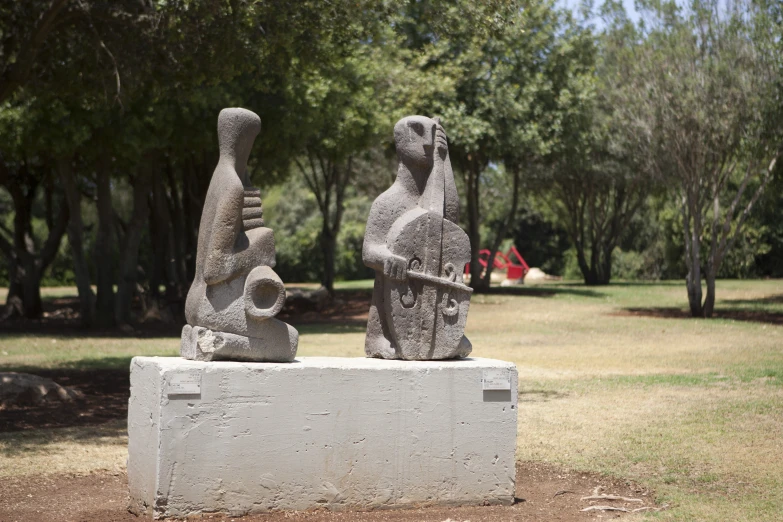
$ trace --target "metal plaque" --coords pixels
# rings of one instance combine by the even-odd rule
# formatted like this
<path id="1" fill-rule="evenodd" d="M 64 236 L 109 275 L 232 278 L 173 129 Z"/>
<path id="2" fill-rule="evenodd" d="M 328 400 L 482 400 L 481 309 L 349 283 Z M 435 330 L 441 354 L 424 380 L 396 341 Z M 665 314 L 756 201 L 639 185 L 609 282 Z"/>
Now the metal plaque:
<path id="1" fill-rule="evenodd" d="M 201 390 L 201 373 L 178 373 L 171 376 L 168 385 L 168 395 L 193 395 L 200 394 Z"/>
<path id="2" fill-rule="evenodd" d="M 511 385 L 510 372 L 506 369 L 488 369 L 483 371 L 482 386 L 482 390 L 511 390 Z"/>

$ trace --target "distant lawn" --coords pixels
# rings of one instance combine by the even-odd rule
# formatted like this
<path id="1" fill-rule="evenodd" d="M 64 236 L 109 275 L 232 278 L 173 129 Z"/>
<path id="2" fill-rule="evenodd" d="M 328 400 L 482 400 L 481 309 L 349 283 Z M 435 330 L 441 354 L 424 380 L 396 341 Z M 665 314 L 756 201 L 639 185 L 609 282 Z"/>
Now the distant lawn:
<path id="1" fill-rule="evenodd" d="M 618 283 L 605 287 L 587 287 L 575 282 L 548 283 L 473 297 L 467 331 L 475 349 L 472 355 L 510 360 L 517 364 L 520 377 L 518 459 L 557 463 L 572 469 L 595 471 L 634 480 L 655 490 L 660 501 L 673 507 L 648 518 L 660 520 L 737 521 L 780 520 L 783 498 L 783 281 L 719 281 L 717 311 L 723 318 L 706 321 L 676 318 L 687 306 L 684 283 Z M 179 338 L 76 338 L 39 335 L 12 336 L 0 334 L 0 368 L 126 367 L 132 355 L 177 355 Z M 87 448 L 107 448 L 105 459 L 89 452 L 91 461 L 78 458 L 73 445 L 63 445 L 72 435 L 32 434 L 43 443 L 24 455 L 9 451 L 19 436 L 0 435 L 0 475 L 46 470 L 45 459 L 57 459 L 59 471 L 73 458 L 73 470 L 116 466 L 123 446 L 106 442 L 120 435 L 107 428 L 93 437 L 78 439 Z M 302 326 L 299 355 L 363 356 L 363 327 L 329 323 Z M 338 284 L 341 289 L 371 289 L 371 280 Z"/>
<path id="2" fill-rule="evenodd" d="M 79 296 L 76 287 L 68 286 L 64 286 L 60 287 L 41 287 L 41 295 L 43 300 L 50 300 L 65 297 L 70 297 Z M 8 293 L 8 288 L 4 288 L 0 287 L 0 304 L 4 304 Z"/>

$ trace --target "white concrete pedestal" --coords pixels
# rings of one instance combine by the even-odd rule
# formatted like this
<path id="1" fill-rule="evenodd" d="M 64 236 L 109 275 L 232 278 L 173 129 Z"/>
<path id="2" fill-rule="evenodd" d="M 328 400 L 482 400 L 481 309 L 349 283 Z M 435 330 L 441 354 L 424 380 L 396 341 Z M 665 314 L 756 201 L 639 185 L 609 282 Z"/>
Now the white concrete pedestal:
<path id="1" fill-rule="evenodd" d="M 198 362 L 175 358 L 135 357 L 131 364 L 131 396 L 129 406 L 129 447 L 128 474 L 131 512 L 153 514 L 156 518 L 222 511 L 234 515 L 275 510 L 388 508 L 440 504 L 510 504 L 514 500 L 517 411 L 517 372 L 513 363 L 477 358 L 452 361 L 393 361 L 376 359 L 302 357 L 291 363 Z"/>

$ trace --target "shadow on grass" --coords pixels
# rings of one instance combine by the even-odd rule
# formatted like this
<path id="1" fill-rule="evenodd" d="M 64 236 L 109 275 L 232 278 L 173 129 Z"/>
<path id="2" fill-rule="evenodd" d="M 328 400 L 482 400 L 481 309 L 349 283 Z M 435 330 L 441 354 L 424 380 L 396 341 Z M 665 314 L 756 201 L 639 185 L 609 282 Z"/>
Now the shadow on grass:
<path id="1" fill-rule="evenodd" d="M 119 338 L 138 339 L 179 338 L 184 322 L 168 322 L 155 320 L 137 324 L 131 329 L 85 327 L 81 325 L 78 310 L 78 297 L 57 297 L 46 301 L 44 319 L 18 319 L 3 321 L 0 325 L 3 331 L 0 338 L 5 335 L 43 335 L 69 338 Z M 334 300 L 320 307 L 313 303 L 288 303 L 277 317 L 307 333 L 352 333 L 365 329 L 373 288 L 337 288 Z M 559 295 L 568 295 L 591 298 L 604 298 L 607 294 L 579 283 L 550 284 L 509 287 L 493 287 L 484 295 L 504 295 L 549 298 Z"/>
<path id="2" fill-rule="evenodd" d="M 85 357 L 77 360 L 64 360 L 51 365 L 56 367 L 43 369 L 39 366 L 33 365 L 0 365 L 0 371 L 5 372 L 10 372 L 29 373 L 46 377 L 54 378 L 45 374 L 53 372 L 57 376 L 64 372 L 70 372 L 113 371 L 129 373 L 130 363 L 133 357 L 133 355 L 123 356 Z"/>
<path id="3" fill-rule="evenodd" d="M 715 310 L 712 319 L 762 323 L 766 324 L 783 325 L 783 312 L 775 312 L 760 310 L 752 310 L 733 308 L 720 308 Z M 649 307 L 645 308 L 625 308 L 618 312 L 609 315 L 626 316 L 646 317 L 666 319 L 688 319 L 699 320 L 692 317 L 689 310 L 672 307 Z"/>
<path id="4" fill-rule="evenodd" d="M 129 373 L 130 364 L 133 356 L 109 356 L 89 358 L 71 361 L 65 361 L 58 366 L 64 370 L 86 371 L 103 370 L 115 370 Z"/>
<path id="5" fill-rule="evenodd" d="M 661 280 L 639 281 L 620 281 L 612 280 L 609 286 L 614 287 L 684 287 L 684 282 L 677 280 Z"/>
<path id="6" fill-rule="evenodd" d="M 127 418 L 128 399 L 130 394 L 129 377 L 129 358 L 106 358 L 110 361 L 98 359 L 93 361 L 94 367 L 81 361 L 65 364 L 71 368 L 43 369 L 20 367 L 12 370 L 32 374 L 51 379 L 61 385 L 81 391 L 84 399 L 61 403 L 57 402 L 32 406 L 18 406 L 0 410 L 0 432 L 14 432 L 35 429 L 67 428 L 78 426 L 98 426 L 110 421 Z M 122 365 L 121 369 L 111 368 L 113 364 Z"/>
<path id="7" fill-rule="evenodd" d="M 63 429 L 20 432 L 0 433 L 0 453 L 5 457 L 21 457 L 43 451 L 47 451 L 45 447 L 52 444 L 63 443 L 87 443 L 100 446 L 115 446 L 119 444 L 126 444 L 124 438 L 127 434 L 127 425 L 122 419 L 100 425 L 67 427 Z"/>
<path id="8" fill-rule="evenodd" d="M 0 338 L 5 336 L 36 335 L 54 336 L 66 338 L 125 338 L 148 339 L 180 337 L 183 324 L 146 323 L 138 325 L 132 330 L 122 330 L 118 328 L 91 328 L 83 326 L 76 321 L 60 321 L 44 319 L 38 320 L 7 320 L 0 323 L 0 328 L 4 331 L 0 334 Z"/>
<path id="9" fill-rule="evenodd" d="M 167 322 L 155 320 L 137 324 L 131 329 L 85 327 L 81 325 L 78 310 L 78 297 L 59 297 L 46 302 L 44 318 L 38 319 L 14 319 L 0 322 L 1 333 L 0 338 L 4 335 L 45 335 L 62 337 L 95 338 L 134 338 L 139 339 L 176 338 L 180 337 L 184 321 Z M 335 299 L 319 309 L 314 303 L 304 307 L 300 305 L 286 306 L 277 317 L 299 328 L 300 325 L 325 323 L 330 325 L 334 323 L 362 329 L 366 327 L 366 320 L 373 289 L 360 289 L 349 288 L 335 290 Z"/>
<path id="10" fill-rule="evenodd" d="M 583 297 L 598 298 L 607 296 L 606 293 L 597 291 L 586 287 L 580 284 L 566 284 L 562 285 L 558 284 L 557 286 L 551 285 L 510 286 L 506 287 L 492 287 L 484 295 L 506 295 L 531 297 L 550 298 L 559 295 L 573 295 Z"/>
<path id="11" fill-rule="evenodd" d="M 519 402 L 547 402 L 554 399 L 561 399 L 567 397 L 567 393 L 550 390 L 536 389 L 520 389 L 518 393 Z"/>

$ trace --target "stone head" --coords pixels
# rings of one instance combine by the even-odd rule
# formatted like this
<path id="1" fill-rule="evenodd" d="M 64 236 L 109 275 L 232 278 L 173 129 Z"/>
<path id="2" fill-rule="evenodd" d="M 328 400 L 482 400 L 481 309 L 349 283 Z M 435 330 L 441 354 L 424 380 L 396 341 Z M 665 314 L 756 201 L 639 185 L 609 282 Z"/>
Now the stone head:
<path id="1" fill-rule="evenodd" d="M 410 168 L 415 169 L 430 169 L 433 164 L 433 154 L 436 142 L 436 132 L 440 126 L 438 121 L 425 116 L 408 116 L 398 121 L 394 128 L 395 141 L 398 158 Z"/>
<path id="2" fill-rule="evenodd" d="M 253 112 L 242 108 L 226 108 L 221 111 L 218 118 L 218 136 L 220 155 L 234 158 L 237 169 L 244 171 L 254 141 L 261 129 L 261 121 L 259 116 Z M 245 172 L 239 172 L 240 176 Z"/>

